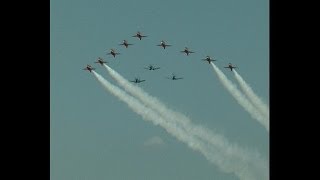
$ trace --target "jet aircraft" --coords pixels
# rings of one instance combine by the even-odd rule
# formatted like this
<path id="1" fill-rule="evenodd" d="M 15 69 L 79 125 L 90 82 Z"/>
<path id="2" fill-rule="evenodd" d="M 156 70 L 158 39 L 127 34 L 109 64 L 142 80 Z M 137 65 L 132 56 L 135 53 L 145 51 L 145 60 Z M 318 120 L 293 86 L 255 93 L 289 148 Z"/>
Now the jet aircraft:
<path id="1" fill-rule="evenodd" d="M 181 77 L 176 77 L 176 75 L 172 74 L 172 76 L 171 77 L 167 77 L 167 79 L 175 80 L 184 79 Z"/>
<path id="2" fill-rule="evenodd" d="M 83 69 L 84 70 L 88 70 L 90 73 L 93 69 L 94 70 L 96 69 L 94 68 L 89 65 L 86 65 L 88 66 Z"/>
<path id="3" fill-rule="evenodd" d="M 131 36 L 134 37 L 138 37 L 141 41 L 142 37 L 147 37 L 147 36 L 140 34 L 142 33 L 138 31 L 135 35 Z"/>
<path id="4" fill-rule="evenodd" d="M 161 68 L 159 67 L 155 67 L 152 65 L 147 66 L 149 67 L 145 67 L 145 69 L 150 70 L 156 70 Z"/>
<path id="5" fill-rule="evenodd" d="M 112 49 L 109 51 L 111 52 L 106 54 L 111 55 L 114 57 L 117 55 L 121 54 L 119 53 L 118 53 L 113 49 Z"/>
<path id="6" fill-rule="evenodd" d="M 164 49 L 169 46 L 171 46 L 171 45 L 164 43 L 166 42 L 162 40 L 159 42 L 161 43 L 156 46 L 160 46 L 164 48 Z"/>
<path id="7" fill-rule="evenodd" d="M 206 61 L 209 63 L 209 64 L 214 61 L 218 61 L 217 60 L 210 57 L 211 56 L 205 56 L 207 57 L 201 60 Z"/>
<path id="8" fill-rule="evenodd" d="M 133 80 L 131 80 L 131 82 L 138 83 L 144 82 L 146 80 L 140 80 L 140 78 L 136 78 Z"/>
<path id="9" fill-rule="evenodd" d="M 190 51 L 186 46 L 185 49 L 182 51 L 179 52 L 186 53 L 187 56 L 192 53 L 196 53 L 192 51 Z"/>
<path id="10" fill-rule="evenodd" d="M 100 63 L 102 66 L 104 63 L 108 63 L 106 61 L 102 61 L 104 60 L 100 57 L 97 58 L 99 59 L 95 62 L 93 63 Z"/>
<path id="11" fill-rule="evenodd" d="M 230 62 L 227 67 L 223 67 L 226 68 L 228 68 L 232 71 L 233 68 L 238 68 L 235 66 L 233 66 Z"/>
<path id="12" fill-rule="evenodd" d="M 118 45 L 122 45 L 126 47 L 127 49 L 129 45 L 134 45 L 129 43 L 128 44 L 127 40 L 122 40 L 124 41 L 120 44 Z"/>

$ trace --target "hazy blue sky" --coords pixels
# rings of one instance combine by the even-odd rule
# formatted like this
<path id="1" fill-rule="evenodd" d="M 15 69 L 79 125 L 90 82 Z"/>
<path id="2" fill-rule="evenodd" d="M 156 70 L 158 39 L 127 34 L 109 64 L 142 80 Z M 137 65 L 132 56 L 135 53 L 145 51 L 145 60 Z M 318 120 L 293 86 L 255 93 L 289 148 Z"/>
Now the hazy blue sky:
<path id="1" fill-rule="evenodd" d="M 81 70 L 88 64 L 93 65 L 98 73 L 114 83 L 104 68 L 94 62 L 99 56 L 108 61 L 110 66 L 129 80 L 139 77 L 147 81 L 138 85 L 150 94 L 158 98 L 172 108 L 189 116 L 194 122 L 223 135 L 231 141 L 246 148 L 258 151 L 264 159 L 269 159 L 269 133 L 249 115 L 223 87 L 209 63 L 199 60 L 209 55 L 219 59 L 215 64 L 226 74 L 229 79 L 236 83 L 233 73 L 223 67 L 230 62 L 238 66 L 237 72 L 248 82 L 256 93 L 268 104 L 269 94 L 269 1 L 265 0 L 178 0 L 107 0 L 50 0 L 50 55 L 51 59 L 50 74 L 50 105 L 51 129 L 50 174 L 51 180 L 82 180 L 109 179 L 116 180 L 131 179 L 174 180 L 215 179 L 233 180 L 238 178 L 234 175 L 221 172 L 215 165 L 209 162 L 199 153 L 192 150 L 177 140 L 160 127 L 145 121 L 112 95 L 107 93 L 90 72 Z M 113 47 L 122 54 L 115 58 L 106 54 Z M 173 73 L 184 78 L 183 80 L 171 81 L 165 78 Z M 140 40 L 132 37 L 138 30 L 149 37 Z M 164 49 L 156 46 L 162 39 L 173 46 Z M 179 52 L 187 46 L 196 53 L 187 56 Z M 151 64 L 162 67 L 156 71 L 148 71 L 142 68 Z M 125 39 L 134 44 L 127 49 L 118 45 Z"/>

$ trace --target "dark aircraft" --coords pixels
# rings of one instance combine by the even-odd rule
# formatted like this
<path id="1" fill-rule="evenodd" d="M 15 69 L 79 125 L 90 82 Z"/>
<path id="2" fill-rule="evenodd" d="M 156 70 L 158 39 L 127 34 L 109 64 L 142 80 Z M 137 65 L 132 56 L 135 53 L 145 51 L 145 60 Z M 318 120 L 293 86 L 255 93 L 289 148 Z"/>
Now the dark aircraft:
<path id="1" fill-rule="evenodd" d="M 140 83 L 146 80 L 140 80 L 139 78 L 135 78 L 135 80 L 130 81 L 136 83 Z"/>
<path id="2" fill-rule="evenodd" d="M 185 49 L 182 51 L 179 52 L 186 53 L 187 55 L 187 57 L 190 53 L 194 53 L 196 52 L 190 51 L 186 46 Z"/>
<path id="3" fill-rule="evenodd" d="M 226 68 L 228 68 L 232 71 L 233 68 L 238 68 L 236 66 L 232 66 L 232 64 L 230 62 L 227 67 L 223 67 Z"/>
<path id="4" fill-rule="evenodd" d="M 217 60 L 210 57 L 211 56 L 206 56 L 206 58 L 205 59 L 201 59 L 208 62 L 209 64 L 214 61 L 218 61 Z"/>
<path id="5" fill-rule="evenodd" d="M 99 59 L 95 62 L 93 63 L 100 63 L 102 66 L 104 63 L 108 63 L 106 61 L 102 61 L 104 60 L 100 57 L 97 58 Z"/>
<path id="6" fill-rule="evenodd" d="M 121 54 L 119 53 L 118 53 L 113 49 L 112 49 L 109 51 L 111 52 L 106 54 L 111 55 L 114 57 L 117 55 Z"/>
<path id="7" fill-rule="evenodd" d="M 152 65 L 147 66 L 149 67 L 145 67 L 145 69 L 150 70 L 156 70 L 161 68 L 159 67 L 155 67 Z"/>
<path id="8" fill-rule="evenodd" d="M 93 69 L 94 70 L 96 69 L 94 68 L 89 65 L 87 65 L 87 67 L 82 70 L 88 70 L 90 73 Z"/>
<path id="9" fill-rule="evenodd" d="M 167 79 L 175 80 L 184 79 L 181 77 L 176 77 L 176 75 L 172 74 L 172 76 L 171 77 L 167 77 Z"/>
<path id="10" fill-rule="evenodd" d="M 133 45 L 134 44 L 130 44 L 126 41 L 128 40 L 122 40 L 124 41 L 120 44 L 118 45 L 122 45 L 126 47 L 127 49 L 129 45 Z"/>
<path id="11" fill-rule="evenodd" d="M 163 40 L 160 42 L 161 43 L 156 46 L 160 46 L 164 48 L 164 49 L 169 46 L 172 46 L 168 44 L 166 44 Z"/>
<path id="12" fill-rule="evenodd" d="M 140 35 L 142 34 L 138 31 L 134 36 L 131 37 L 138 37 L 141 41 L 142 37 L 148 37 L 144 35 Z"/>

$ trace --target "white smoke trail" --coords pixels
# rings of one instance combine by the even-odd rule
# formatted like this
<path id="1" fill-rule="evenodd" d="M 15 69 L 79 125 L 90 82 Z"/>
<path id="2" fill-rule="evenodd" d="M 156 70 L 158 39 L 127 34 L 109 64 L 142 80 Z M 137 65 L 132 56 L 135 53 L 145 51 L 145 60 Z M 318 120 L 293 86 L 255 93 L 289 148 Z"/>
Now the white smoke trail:
<path id="1" fill-rule="evenodd" d="M 245 82 L 245 80 L 236 72 L 238 71 L 233 70 L 235 77 L 239 84 L 242 90 L 246 95 L 248 98 L 252 103 L 252 104 L 256 106 L 261 113 L 263 113 L 266 118 L 269 119 L 269 109 L 268 105 L 267 105 L 257 96 L 249 85 L 249 84 Z"/>
<path id="2" fill-rule="evenodd" d="M 237 88 L 231 81 L 227 79 L 227 78 L 219 68 L 212 62 L 211 63 L 211 64 L 217 75 L 220 81 L 223 85 L 229 92 L 237 101 L 250 115 L 266 128 L 266 129 L 269 133 L 269 119 L 268 119 L 261 114 L 246 98 Z"/>
<path id="3" fill-rule="evenodd" d="M 146 106 L 151 108 L 158 112 L 160 114 L 167 119 L 171 119 L 173 121 L 177 122 L 181 126 L 188 132 L 193 134 L 205 141 L 214 145 L 215 146 L 222 146 L 224 145 L 224 141 L 219 138 L 214 138 L 212 137 L 217 137 L 219 135 L 214 134 L 209 130 L 203 127 L 198 125 L 196 126 L 191 126 L 189 125 L 191 121 L 190 119 L 183 114 L 174 111 L 166 107 L 164 103 L 161 102 L 161 101 L 154 97 L 149 95 L 149 94 L 139 87 L 134 85 L 121 76 L 121 75 L 111 68 L 108 65 L 104 64 L 105 67 L 108 71 L 112 78 L 116 80 L 119 85 L 121 86 L 128 92 L 143 102 Z"/>
<path id="4" fill-rule="evenodd" d="M 221 141 L 225 141 L 223 147 L 217 147 L 211 146 L 209 149 L 206 145 L 205 142 L 199 141 L 186 131 L 171 121 L 166 120 L 160 115 L 152 109 L 147 107 L 141 103 L 136 99 L 110 83 L 97 73 L 92 71 L 95 76 L 102 85 L 112 94 L 117 97 L 122 101 L 126 103 L 134 112 L 142 116 L 145 120 L 153 122 L 155 125 L 159 125 L 165 129 L 169 133 L 175 137 L 179 140 L 185 143 L 194 150 L 198 151 L 206 157 L 206 159 L 215 164 L 224 172 L 232 172 L 241 179 L 249 180 L 264 179 L 268 179 L 267 168 L 266 162 L 256 153 L 251 153 L 240 148 L 236 145 L 230 144 L 227 140 L 220 136 L 215 137 L 218 138 L 222 138 Z"/>
<path id="5" fill-rule="evenodd" d="M 192 124 L 190 119 L 184 115 L 178 112 L 173 111 L 165 106 L 163 103 L 156 98 L 151 96 L 147 93 L 143 91 L 140 87 L 136 86 L 129 82 L 119 74 L 111 68 L 106 65 L 105 66 L 112 78 L 116 80 L 121 86 L 125 88 L 125 90 L 136 97 L 144 103 L 148 107 L 152 108 L 153 110 L 157 112 L 166 119 L 176 123 L 180 127 L 185 129 L 188 133 L 196 136 L 207 143 L 206 144 L 210 149 L 210 146 L 214 146 L 215 148 L 220 147 L 221 152 L 229 149 L 229 154 L 239 154 L 238 152 L 242 150 L 237 150 L 236 145 L 233 146 L 232 151 L 229 147 L 228 142 L 226 145 L 227 140 L 221 135 L 215 134 L 211 131 L 201 126 Z"/>

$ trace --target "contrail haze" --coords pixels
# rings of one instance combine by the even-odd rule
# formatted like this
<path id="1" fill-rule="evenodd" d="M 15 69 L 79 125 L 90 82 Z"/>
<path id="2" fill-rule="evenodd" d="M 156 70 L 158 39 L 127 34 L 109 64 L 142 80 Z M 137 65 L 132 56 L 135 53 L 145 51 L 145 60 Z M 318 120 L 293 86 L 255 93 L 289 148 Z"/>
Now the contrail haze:
<path id="1" fill-rule="evenodd" d="M 269 119 L 269 109 L 268 105 L 267 105 L 257 96 L 249 85 L 245 81 L 237 72 L 238 71 L 233 70 L 235 77 L 238 82 L 240 86 L 240 87 L 244 93 L 252 103 L 252 104 L 256 106 L 261 113 L 268 119 Z"/>
<path id="2" fill-rule="evenodd" d="M 268 179 L 268 170 L 267 163 L 261 159 L 258 153 L 250 153 L 240 148 L 234 144 L 230 144 L 223 136 L 215 134 L 199 126 L 193 125 L 189 119 L 182 114 L 176 113 L 168 109 L 155 98 L 152 97 L 143 92 L 141 88 L 133 85 L 109 67 L 105 65 L 112 77 L 128 91 L 135 96 L 139 96 L 139 99 L 144 103 L 139 105 L 135 105 L 131 108 L 143 107 L 149 109 L 148 112 L 152 112 L 151 118 L 161 119 L 168 124 L 173 127 L 181 133 L 184 133 L 184 137 L 176 136 L 174 130 L 171 134 L 179 139 L 181 141 L 187 143 L 189 147 L 200 152 L 211 162 L 215 164 L 225 172 L 233 172 L 241 179 L 263 179 Z M 127 103 L 127 101 L 133 98 L 131 95 L 130 98 L 124 96 L 122 100 Z M 156 123 L 163 127 L 170 133 L 163 125 Z M 204 141 L 198 139 L 200 136 Z M 193 135 L 199 136 L 197 138 Z M 119 76 L 117 78 L 113 76 Z M 126 96 L 129 96 L 127 93 Z"/>
<path id="3" fill-rule="evenodd" d="M 229 80 L 227 78 L 219 68 L 212 62 L 209 64 L 211 64 L 218 77 L 218 78 L 223 85 L 228 91 L 236 100 L 250 115 L 266 128 L 266 129 L 269 133 L 269 119 L 268 119 L 261 114 L 256 107 L 253 106 L 250 101 L 247 100 L 244 94 L 241 93 L 233 83 Z"/>

